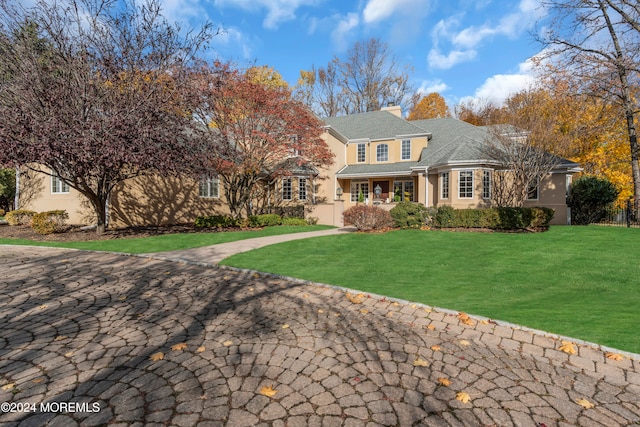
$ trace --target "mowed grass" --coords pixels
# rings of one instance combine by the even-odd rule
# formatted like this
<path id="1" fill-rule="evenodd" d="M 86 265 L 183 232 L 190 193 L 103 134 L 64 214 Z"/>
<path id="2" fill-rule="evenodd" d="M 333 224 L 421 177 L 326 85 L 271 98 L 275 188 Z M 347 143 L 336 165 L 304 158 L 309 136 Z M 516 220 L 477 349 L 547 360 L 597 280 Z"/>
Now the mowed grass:
<path id="1" fill-rule="evenodd" d="M 286 242 L 233 256 L 222 262 L 226 265 L 253 269 L 336 285 L 489 317 L 609 346 L 640 354 L 640 229 L 600 227 L 558 227 L 537 234 L 513 234 L 404 230 L 378 234 L 357 233 Z"/>
<path id="2" fill-rule="evenodd" d="M 170 234 L 138 238 L 123 238 L 108 240 L 102 240 L 75 242 L 41 242 L 23 239 L 0 238 L 0 244 L 60 247 L 86 250 L 105 251 L 138 254 L 169 251 L 194 248 L 252 238 L 328 229 L 333 227 L 317 225 L 309 226 L 276 226 L 268 227 L 258 230 L 223 232 Z"/>

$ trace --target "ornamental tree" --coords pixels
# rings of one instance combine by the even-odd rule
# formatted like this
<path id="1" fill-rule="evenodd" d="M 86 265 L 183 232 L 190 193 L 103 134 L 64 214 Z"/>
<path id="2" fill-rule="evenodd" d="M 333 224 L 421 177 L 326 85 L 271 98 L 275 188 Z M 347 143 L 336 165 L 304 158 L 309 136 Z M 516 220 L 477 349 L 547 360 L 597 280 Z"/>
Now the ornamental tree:
<path id="1" fill-rule="evenodd" d="M 181 29 L 166 23 L 160 12 L 159 0 L 147 0 L 142 6 L 134 0 L 118 3 L 108 0 L 64 0 L 52 3 L 40 2 L 33 8 L 27 9 L 6 0 L 0 2 L 0 115 L 4 118 L 0 127 L 0 164 L 25 167 L 45 174 L 58 176 L 86 198 L 95 213 L 98 234 L 106 227 L 108 198 L 115 186 L 131 178 L 152 173 L 174 174 L 192 171 L 204 147 L 203 132 L 192 117 L 188 65 L 211 35 L 209 24 L 196 34 L 181 35 Z"/>
<path id="2" fill-rule="evenodd" d="M 223 190 L 232 216 L 236 218 L 252 214 L 252 204 L 261 188 L 259 183 L 272 181 L 290 174 L 292 165 L 320 168 L 333 164 L 333 154 L 322 138 L 322 122 L 302 103 L 293 99 L 289 89 L 281 86 L 264 84 L 260 81 L 228 64 L 217 63 L 212 66 L 201 67 L 199 79 L 202 99 L 196 115 L 207 127 L 215 140 L 206 158 L 210 170 L 215 171 L 223 185 Z"/>

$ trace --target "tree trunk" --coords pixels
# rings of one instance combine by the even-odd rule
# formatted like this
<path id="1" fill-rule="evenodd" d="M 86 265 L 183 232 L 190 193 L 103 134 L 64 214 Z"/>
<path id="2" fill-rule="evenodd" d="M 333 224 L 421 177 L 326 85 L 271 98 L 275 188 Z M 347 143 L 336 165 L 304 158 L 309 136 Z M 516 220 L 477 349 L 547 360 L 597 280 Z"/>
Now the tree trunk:
<path id="1" fill-rule="evenodd" d="M 625 112 L 631 155 L 631 162 L 634 193 L 634 198 L 636 202 L 640 201 L 640 171 L 639 156 L 640 150 L 638 144 L 634 116 L 633 102 L 628 77 L 628 69 L 624 61 L 624 53 L 619 41 L 617 33 L 608 14 L 604 0 L 600 0 L 598 3 L 612 40 L 616 55 L 615 64 L 620 82 L 621 86 L 621 96 L 622 102 Z"/>

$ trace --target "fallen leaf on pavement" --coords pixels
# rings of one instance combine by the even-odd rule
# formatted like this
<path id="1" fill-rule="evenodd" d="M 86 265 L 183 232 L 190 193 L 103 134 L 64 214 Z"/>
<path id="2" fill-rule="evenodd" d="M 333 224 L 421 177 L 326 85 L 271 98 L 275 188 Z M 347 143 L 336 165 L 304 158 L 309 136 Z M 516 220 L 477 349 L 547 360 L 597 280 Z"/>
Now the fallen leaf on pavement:
<path id="1" fill-rule="evenodd" d="M 583 398 L 584 399 L 580 399 L 576 400 L 576 403 L 583 407 L 583 408 L 588 409 L 594 408 L 595 405 L 589 401 Z"/>
<path id="2" fill-rule="evenodd" d="M 263 386 L 260 390 L 260 394 L 264 395 L 268 397 L 273 397 L 277 392 L 277 390 L 273 389 L 273 386 L 271 385 L 269 386 Z"/>
<path id="3" fill-rule="evenodd" d="M 282 327 L 282 329 L 287 329 L 291 326 L 287 324 L 283 324 Z"/>
<path id="4" fill-rule="evenodd" d="M 442 377 L 440 378 L 438 378 L 438 382 L 442 385 L 445 386 L 449 386 L 451 383 L 449 379 Z"/>
<path id="5" fill-rule="evenodd" d="M 427 326 L 427 329 L 431 330 L 435 330 L 436 329 L 434 325 L 432 324 L 431 324 Z"/>
<path id="6" fill-rule="evenodd" d="M 13 383 L 8 383 L 10 384 L 5 384 L 5 385 L 1 387 L 1 389 L 7 391 L 5 390 L 10 390 L 14 388 L 15 384 Z"/>
<path id="7" fill-rule="evenodd" d="M 150 356 L 150 360 L 152 361 L 156 361 L 163 360 L 164 358 L 164 353 L 162 352 L 159 352 L 155 353 Z"/>
<path id="8" fill-rule="evenodd" d="M 431 345 L 431 350 L 436 351 L 440 351 L 441 349 L 442 348 L 438 345 L 433 345 L 432 347 Z"/>
<path id="9" fill-rule="evenodd" d="M 183 350 L 187 348 L 187 344 L 183 342 L 184 343 L 179 343 L 172 346 L 171 349 L 172 350 L 174 351 Z"/>
<path id="10" fill-rule="evenodd" d="M 413 366 L 419 367 L 418 366 L 424 367 L 428 367 L 429 366 L 429 362 L 420 358 L 418 358 L 413 362 Z"/>
<path id="11" fill-rule="evenodd" d="M 472 344 L 469 341 L 465 340 L 460 340 L 459 343 L 464 346 L 469 346 Z"/>
<path id="12" fill-rule="evenodd" d="M 620 361 L 623 360 L 623 356 L 620 354 L 618 354 L 609 352 L 605 354 L 608 359 L 616 361 Z"/>
<path id="13" fill-rule="evenodd" d="M 562 341 L 562 345 L 558 349 L 570 355 L 576 354 L 577 350 L 576 351 L 576 347 L 573 343 L 566 341 Z"/>
<path id="14" fill-rule="evenodd" d="M 198 353 L 204 352 L 206 350 L 204 346 L 201 346 L 197 348 L 196 351 Z"/>
<path id="15" fill-rule="evenodd" d="M 456 399 L 460 401 L 465 404 L 470 402 L 471 400 L 471 398 L 469 394 L 465 392 L 458 392 L 456 395 Z"/>
<path id="16" fill-rule="evenodd" d="M 354 304 L 361 304 L 364 300 L 365 296 L 361 293 L 356 295 L 355 296 L 348 292 L 346 294 L 347 299 Z"/>
<path id="17" fill-rule="evenodd" d="M 223 341 L 223 346 L 228 347 L 232 345 L 233 345 L 233 341 L 229 340 L 228 340 L 224 342 Z"/>

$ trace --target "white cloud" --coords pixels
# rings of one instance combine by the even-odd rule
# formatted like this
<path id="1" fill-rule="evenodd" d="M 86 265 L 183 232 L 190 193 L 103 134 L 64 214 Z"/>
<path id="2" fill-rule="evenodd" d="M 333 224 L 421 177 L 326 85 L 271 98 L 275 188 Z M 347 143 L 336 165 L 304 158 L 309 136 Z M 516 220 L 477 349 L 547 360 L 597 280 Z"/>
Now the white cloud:
<path id="1" fill-rule="evenodd" d="M 449 86 L 445 83 L 438 79 L 439 80 L 426 80 L 421 82 L 420 86 L 417 91 L 419 93 L 423 95 L 427 95 L 431 93 L 437 93 L 441 94 L 448 90 Z"/>
<path id="2" fill-rule="evenodd" d="M 349 34 L 352 30 L 358 26 L 360 22 L 359 15 L 356 13 L 350 13 L 345 16 L 338 18 L 338 22 L 331 34 L 332 42 L 333 40 L 334 45 L 338 51 L 343 51 L 347 49 L 349 42 Z"/>
<path id="3" fill-rule="evenodd" d="M 254 45 L 260 43 L 255 40 L 253 40 L 234 27 L 225 28 L 225 31 L 212 39 L 212 46 L 221 52 L 218 53 L 224 54 L 230 52 L 234 52 L 234 54 L 241 52 L 242 59 L 247 60 L 253 59 L 253 55 Z"/>
<path id="4" fill-rule="evenodd" d="M 474 96 L 465 98 L 462 100 L 474 100 L 478 102 L 488 101 L 500 105 L 511 95 L 534 86 L 537 80 L 535 73 L 534 58 L 531 58 L 518 65 L 518 72 L 513 74 L 498 74 L 488 78 L 475 92 Z"/>
<path id="5" fill-rule="evenodd" d="M 198 18 L 203 20 L 207 19 L 207 14 L 205 9 L 197 2 L 186 0 L 162 0 L 161 2 L 162 12 L 164 16 L 171 20 L 176 22 L 187 21 L 193 18 Z"/>
<path id="6" fill-rule="evenodd" d="M 319 3 L 319 0 L 214 0 L 213 4 L 217 7 L 223 7 L 228 6 L 235 7 L 250 11 L 256 11 L 266 9 L 267 13 L 263 21 L 263 26 L 268 29 L 277 29 L 280 23 L 295 19 L 297 9 L 303 6 L 313 6 Z"/>
<path id="7" fill-rule="evenodd" d="M 438 49 L 431 49 L 428 55 L 427 61 L 430 68 L 435 69 L 449 69 L 458 64 L 464 62 L 472 61 L 477 55 L 477 51 L 473 50 L 463 51 L 453 50 L 448 53 L 448 55 L 443 55 Z"/>
<path id="8" fill-rule="evenodd" d="M 429 0 L 368 0 L 368 1 L 363 11 L 363 21 L 368 24 L 383 20 L 398 12 L 402 13 L 403 15 L 414 14 L 424 12 L 428 5 Z"/>

